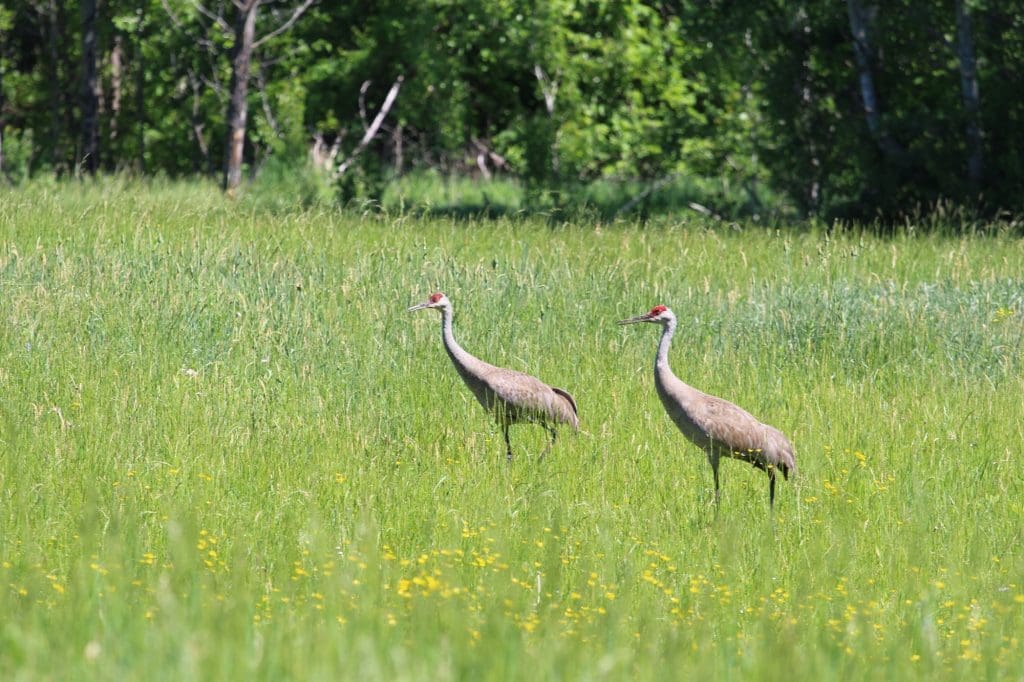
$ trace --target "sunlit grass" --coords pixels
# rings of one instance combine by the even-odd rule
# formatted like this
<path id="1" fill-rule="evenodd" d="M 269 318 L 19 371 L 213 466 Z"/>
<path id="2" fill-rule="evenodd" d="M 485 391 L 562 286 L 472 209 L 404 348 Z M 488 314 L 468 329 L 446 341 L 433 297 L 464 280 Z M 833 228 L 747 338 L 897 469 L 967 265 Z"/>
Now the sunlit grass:
<path id="1" fill-rule="evenodd" d="M 264 213 L 224 202 L 213 187 L 168 183 L 140 187 L 108 182 L 100 186 L 35 187 L 0 198 L 0 678 L 509 679 L 602 677 L 639 679 L 747 675 L 792 679 L 916 676 L 1015 678 L 1024 674 L 1024 567 L 1020 531 L 1024 511 L 1022 338 L 1024 333 L 1024 243 L 1009 236 L 843 236 L 727 227 L 686 216 L 645 227 L 510 219 L 465 222 L 352 212 Z M 773 530 L 764 475 L 735 461 L 724 463 L 722 510 L 712 510 L 710 468 L 665 416 L 652 388 L 655 329 L 617 328 L 613 322 L 658 303 L 670 304 L 681 321 L 670 361 L 680 378 L 741 404 L 788 434 L 798 450 L 800 475 L 779 488 Z M 581 434 L 564 436 L 540 464 L 545 432 L 524 425 L 513 431 L 519 457 L 507 465 L 501 436 L 458 379 L 442 349 L 437 318 L 404 309 L 439 288 L 455 303 L 455 334 L 467 349 L 494 363 L 529 371 L 574 393 L 580 406 Z"/>

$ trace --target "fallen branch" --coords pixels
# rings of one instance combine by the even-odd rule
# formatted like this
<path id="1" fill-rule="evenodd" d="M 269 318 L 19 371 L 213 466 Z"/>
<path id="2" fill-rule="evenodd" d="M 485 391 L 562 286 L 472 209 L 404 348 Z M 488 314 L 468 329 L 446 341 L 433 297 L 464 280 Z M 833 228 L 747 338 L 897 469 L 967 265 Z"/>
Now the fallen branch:
<path id="1" fill-rule="evenodd" d="M 389 91 L 378 113 L 356 147 L 346 160 L 340 164 L 335 172 L 335 177 L 339 177 L 345 173 L 359 155 L 376 135 L 389 111 L 392 107 L 404 80 L 404 76 L 399 75 Z"/>
<path id="2" fill-rule="evenodd" d="M 707 207 L 694 201 L 692 201 L 687 204 L 690 209 L 716 220 L 721 220 L 721 216 L 716 213 Z"/>

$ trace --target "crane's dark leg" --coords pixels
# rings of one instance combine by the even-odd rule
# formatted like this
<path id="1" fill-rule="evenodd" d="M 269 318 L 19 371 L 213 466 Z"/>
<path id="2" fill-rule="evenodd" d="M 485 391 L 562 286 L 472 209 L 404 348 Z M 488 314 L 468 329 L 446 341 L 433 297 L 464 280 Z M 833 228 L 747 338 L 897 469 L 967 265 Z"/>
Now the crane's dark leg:
<path id="1" fill-rule="evenodd" d="M 714 456 L 709 456 L 709 462 L 713 470 L 714 488 L 714 501 L 717 509 L 719 503 L 720 497 L 719 468 L 719 458 Z"/>
<path id="2" fill-rule="evenodd" d="M 557 434 L 556 430 L 552 427 L 548 426 L 547 424 L 543 424 L 544 428 L 549 432 L 551 436 L 551 440 L 539 456 L 538 461 L 542 460 L 546 454 L 550 451 L 555 443 L 557 438 Z"/>
<path id="3" fill-rule="evenodd" d="M 512 448 L 511 447 L 509 435 L 509 424 L 503 425 L 504 437 L 506 443 L 507 449 L 507 459 L 510 463 L 513 458 Z"/>
<path id="4" fill-rule="evenodd" d="M 774 506 L 775 488 L 776 479 L 774 467 L 770 465 L 767 468 L 769 480 L 770 506 L 770 511 L 773 511 Z"/>

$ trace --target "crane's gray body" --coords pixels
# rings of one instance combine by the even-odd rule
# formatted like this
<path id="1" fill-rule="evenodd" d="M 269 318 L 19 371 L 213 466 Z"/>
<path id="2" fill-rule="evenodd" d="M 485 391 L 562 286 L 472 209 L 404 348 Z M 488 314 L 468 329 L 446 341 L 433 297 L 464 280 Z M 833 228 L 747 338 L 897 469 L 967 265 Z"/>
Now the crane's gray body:
<path id="1" fill-rule="evenodd" d="M 459 374 L 478 402 L 503 426 L 523 422 L 543 424 L 567 424 L 578 430 L 578 417 L 576 404 L 571 395 L 562 389 L 549 386 L 533 376 L 489 364 L 452 345 L 446 339 L 445 348 Z"/>
<path id="2" fill-rule="evenodd" d="M 758 420 L 745 410 L 726 400 L 701 392 L 678 379 L 667 366 L 655 368 L 655 381 L 657 392 L 668 414 L 686 438 L 705 451 L 710 461 L 726 457 L 742 460 L 767 471 L 769 465 L 782 471 L 785 478 L 796 467 L 793 449 L 787 438 L 777 429 Z"/>
<path id="3" fill-rule="evenodd" d="M 556 424 L 567 424 L 577 431 L 579 424 L 577 406 L 572 396 L 565 390 L 549 386 L 531 375 L 495 366 L 474 357 L 457 343 L 452 332 L 452 307 L 447 298 L 442 295 L 435 302 L 434 294 L 429 302 L 410 308 L 433 307 L 441 310 L 442 336 L 444 346 L 458 373 L 479 403 L 494 417 L 503 430 L 507 447 L 507 457 L 511 459 L 512 453 L 508 432 L 509 426 L 518 423 L 534 423 L 542 426 L 551 434 L 551 440 L 544 452 L 548 451 L 557 437 Z"/>

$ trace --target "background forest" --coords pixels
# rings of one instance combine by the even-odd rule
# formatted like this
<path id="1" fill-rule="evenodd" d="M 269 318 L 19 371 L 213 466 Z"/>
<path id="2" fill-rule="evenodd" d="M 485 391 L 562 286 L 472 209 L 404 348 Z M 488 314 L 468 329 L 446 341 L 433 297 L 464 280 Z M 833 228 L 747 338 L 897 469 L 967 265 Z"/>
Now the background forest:
<path id="1" fill-rule="evenodd" d="M 17 184 L 28 178 L 118 172 L 147 175 L 216 177 L 228 191 L 275 186 L 307 202 L 381 198 L 394 185 L 427 172 L 443 178 L 498 176 L 522 189 L 524 206 L 547 207 L 595 194 L 594 187 L 619 188 L 613 208 L 630 210 L 666 191 L 685 191 L 689 208 L 717 215 L 891 219 L 953 205 L 990 218 L 1024 204 L 1024 5 L 988 0 L 801 1 L 479 0 L 280 0 L 3 0 L 0 11 L 0 182 Z M 502 200 L 484 192 L 482 203 Z"/>

